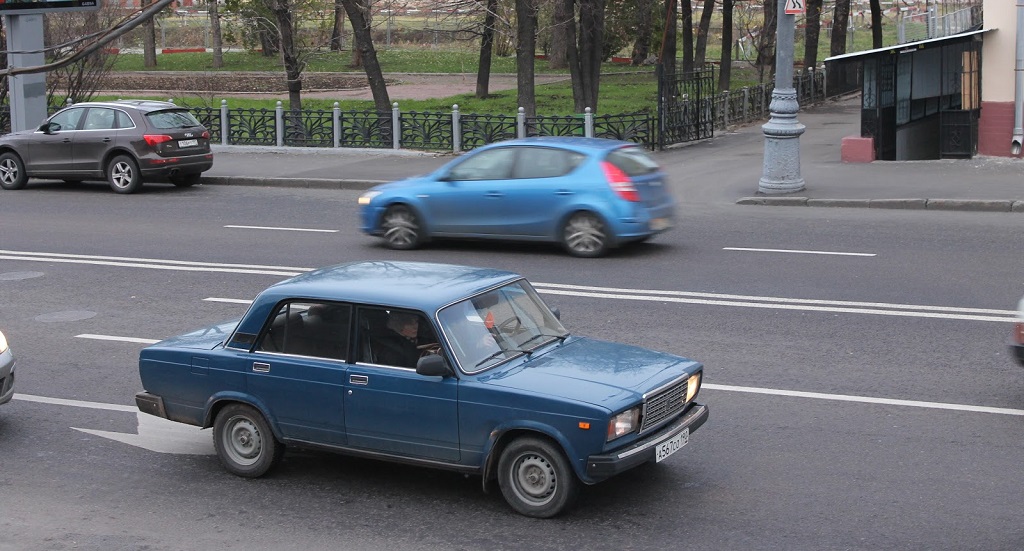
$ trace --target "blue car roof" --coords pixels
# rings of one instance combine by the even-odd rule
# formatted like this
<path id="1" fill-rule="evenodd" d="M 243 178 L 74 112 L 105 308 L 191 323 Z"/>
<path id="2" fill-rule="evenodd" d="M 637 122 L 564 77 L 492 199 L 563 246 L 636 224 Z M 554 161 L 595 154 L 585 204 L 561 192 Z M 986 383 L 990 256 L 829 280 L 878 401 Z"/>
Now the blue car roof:
<path id="1" fill-rule="evenodd" d="M 297 297 L 384 305 L 432 312 L 445 305 L 491 287 L 522 278 L 519 274 L 502 270 L 436 263 L 389 261 L 364 261 L 326 267 L 302 274 L 271 286 L 261 293 L 256 302 L 263 303 Z"/>
<path id="2" fill-rule="evenodd" d="M 507 140 L 488 144 L 487 148 L 512 145 L 542 145 L 566 147 L 578 150 L 598 150 L 603 151 L 617 149 L 623 147 L 639 147 L 638 144 L 632 142 L 600 138 L 553 136 L 541 136 Z"/>

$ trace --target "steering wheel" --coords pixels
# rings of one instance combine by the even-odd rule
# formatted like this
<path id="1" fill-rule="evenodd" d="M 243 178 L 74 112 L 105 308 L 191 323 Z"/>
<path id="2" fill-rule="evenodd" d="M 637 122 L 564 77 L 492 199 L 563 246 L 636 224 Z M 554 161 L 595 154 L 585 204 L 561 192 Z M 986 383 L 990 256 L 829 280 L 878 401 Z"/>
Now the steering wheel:
<path id="1" fill-rule="evenodd" d="M 440 344 L 435 342 L 416 346 L 420 353 L 420 357 L 424 357 L 430 355 L 435 355 L 440 354 L 441 350 Z"/>
<path id="2" fill-rule="evenodd" d="M 513 334 L 519 331 L 522 326 L 521 321 L 517 316 L 513 316 L 497 326 L 498 333 L 507 334 Z"/>

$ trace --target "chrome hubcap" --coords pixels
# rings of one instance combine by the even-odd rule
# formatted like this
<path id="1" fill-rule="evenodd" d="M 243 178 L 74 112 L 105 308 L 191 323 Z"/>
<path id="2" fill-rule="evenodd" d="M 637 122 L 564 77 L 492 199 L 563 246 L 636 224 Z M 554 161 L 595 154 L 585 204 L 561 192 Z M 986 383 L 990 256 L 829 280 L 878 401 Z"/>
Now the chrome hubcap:
<path id="1" fill-rule="evenodd" d="M 0 165 L 0 180 L 7 184 L 12 184 L 18 177 L 18 168 L 16 163 L 10 159 L 5 159 Z"/>
<path id="2" fill-rule="evenodd" d="M 414 244 L 417 239 L 419 231 L 415 219 L 412 214 L 407 211 L 401 210 L 397 210 L 388 213 L 383 225 L 385 230 L 385 239 L 390 243 L 397 246 L 408 246 Z"/>
<path id="3" fill-rule="evenodd" d="M 570 249 L 583 253 L 590 253 L 599 250 L 603 247 L 605 240 L 605 235 L 602 225 L 599 220 L 589 215 L 577 215 L 572 218 L 566 226 L 565 231 L 565 241 Z"/>
<path id="4" fill-rule="evenodd" d="M 111 169 L 111 180 L 114 186 L 122 189 L 129 186 L 133 179 L 133 169 L 127 162 L 118 162 Z"/>

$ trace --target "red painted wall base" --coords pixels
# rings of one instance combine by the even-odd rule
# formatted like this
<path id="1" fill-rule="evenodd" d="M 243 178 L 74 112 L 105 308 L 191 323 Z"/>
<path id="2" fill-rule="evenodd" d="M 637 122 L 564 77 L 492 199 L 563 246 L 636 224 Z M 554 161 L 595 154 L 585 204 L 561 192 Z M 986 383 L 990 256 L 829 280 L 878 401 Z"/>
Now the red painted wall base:
<path id="1" fill-rule="evenodd" d="M 1014 123 L 1014 102 L 982 102 L 981 113 L 978 124 L 978 154 L 989 156 L 1013 157 L 1010 150 L 1010 145 Z M 1015 157 L 1022 158 L 1022 154 Z"/>
<path id="2" fill-rule="evenodd" d="M 845 163 L 869 163 L 875 161 L 875 155 L 873 142 L 873 138 L 869 137 L 853 136 L 842 137 L 841 148 L 841 160 Z"/>

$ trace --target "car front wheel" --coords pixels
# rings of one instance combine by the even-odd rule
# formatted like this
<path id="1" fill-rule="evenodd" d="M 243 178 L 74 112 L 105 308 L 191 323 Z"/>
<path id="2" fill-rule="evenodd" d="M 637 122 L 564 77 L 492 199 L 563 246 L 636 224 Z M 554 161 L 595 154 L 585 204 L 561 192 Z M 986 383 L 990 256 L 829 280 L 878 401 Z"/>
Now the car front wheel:
<path id="1" fill-rule="evenodd" d="M 422 237 L 422 230 L 415 214 L 411 209 L 403 205 L 395 205 L 388 208 L 384 213 L 381 224 L 384 238 L 390 248 L 400 250 L 407 250 L 416 248 L 420 244 Z"/>
<path id="2" fill-rule="evenodd" d="M 579 484 L 570 466 L 559 448 L 548 441 L 532 437 L 523 437 L 517 439 L 504 449 L 499 459 L 498 474 L 499 485 L 505 499 L 513 509 L 524 515 L 539 518 L 550 518 L 563 512 L 575 499 Z"/>
<path id="3" fill-rule="evenodd" d="M 226 470 L 236 475 L 249 478 L 261 477 L 280 461 L 284 451 L 284 445 L 277 442 L 267 422 L 261 413 L 252 407 L 244 404 L 232 404 L 220 411 L 215 420 L 213 437 L 217 455 Z"/>
<path id="4" fill-rule="evenodd" d="M 608 250 L 608 238 L 603 221 L 595 214 L 588 212 L 577 212 L 569 218 L 563 228 L 563 243 L 567 251 L 574 256 L 591 258 L 601 256 Z"/>
<path id="5" fill-rule="evenodd" d="M 0 155 L 0 188 L 7 190 L 16 190 L 24 188 L 27 182 L 27 175 L 25 171 L 23 162 L 17 154 L 11 152 L 7 152 Z"/>
<path id="6" fill-rule="evenodd" d="M 115 192 L 125 194 L 133 193 L 138 190 L 142 183 L 138 165 L 134 159 L 126 155 L 118 155 L 111 159 L 108 165 L 107 172 L 107 177 L 109 185 Z"/>

